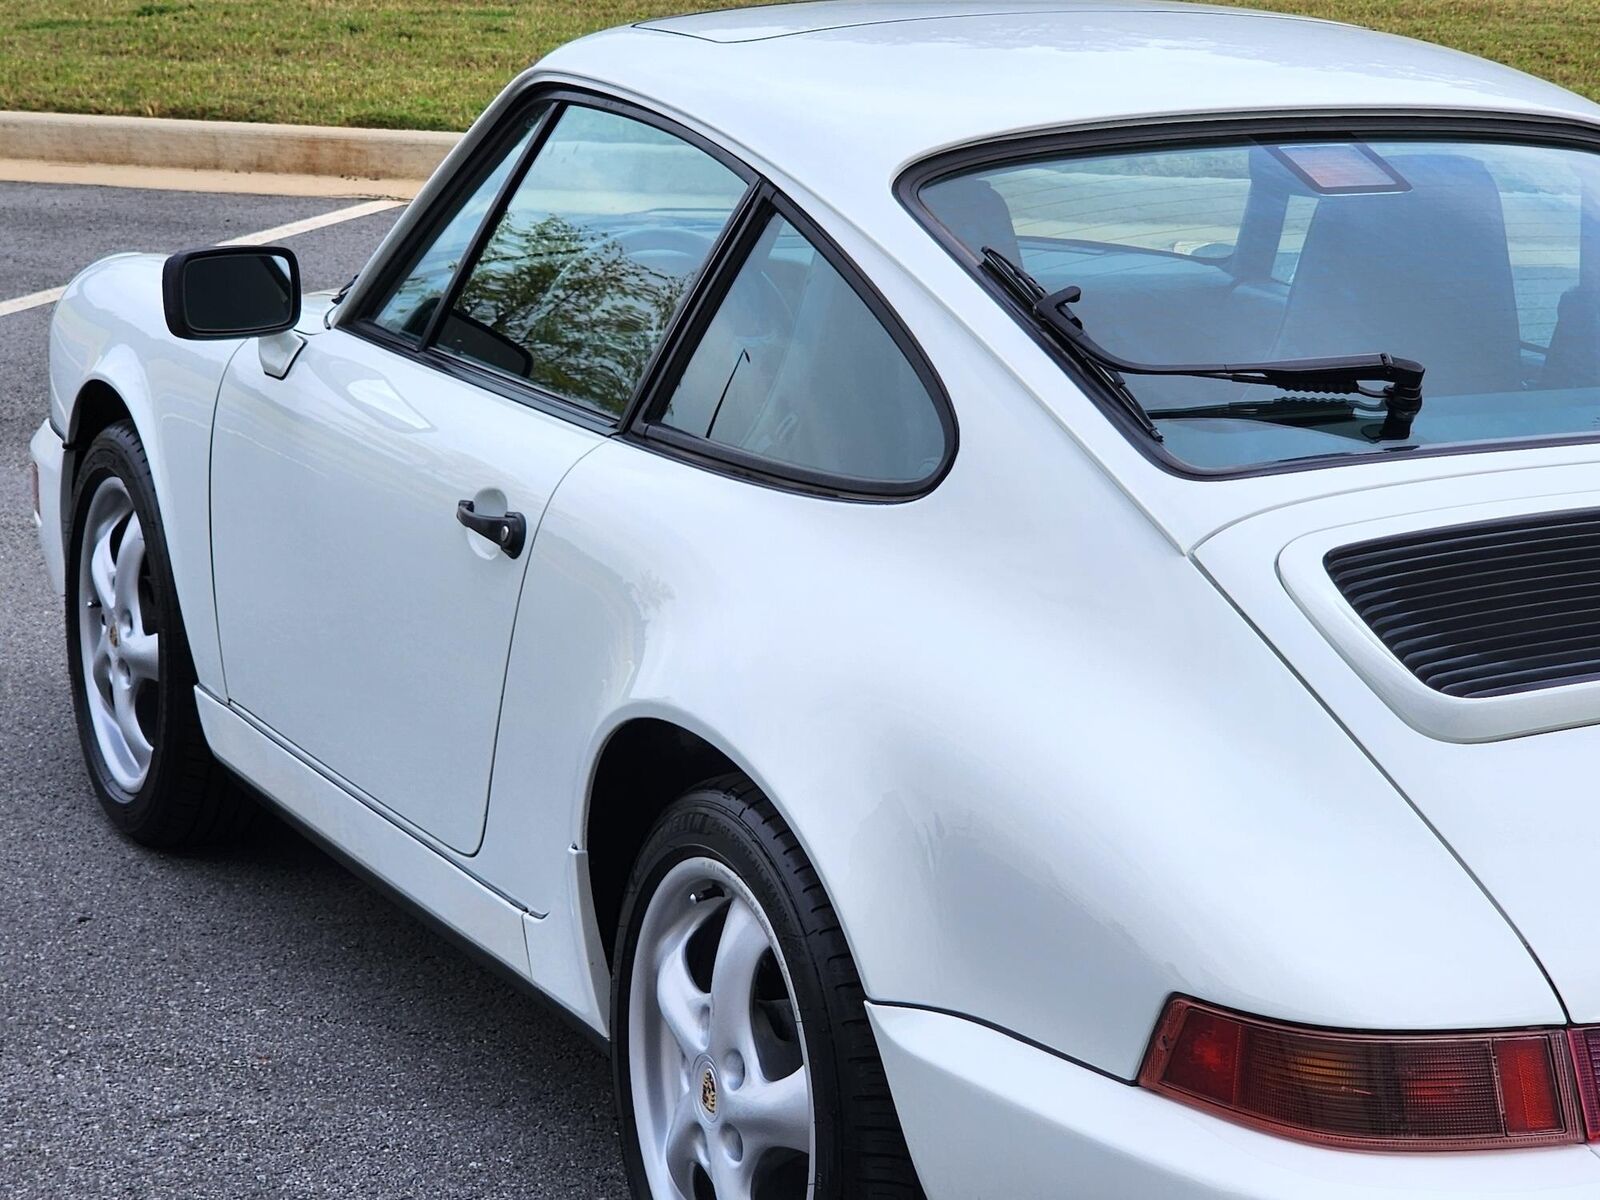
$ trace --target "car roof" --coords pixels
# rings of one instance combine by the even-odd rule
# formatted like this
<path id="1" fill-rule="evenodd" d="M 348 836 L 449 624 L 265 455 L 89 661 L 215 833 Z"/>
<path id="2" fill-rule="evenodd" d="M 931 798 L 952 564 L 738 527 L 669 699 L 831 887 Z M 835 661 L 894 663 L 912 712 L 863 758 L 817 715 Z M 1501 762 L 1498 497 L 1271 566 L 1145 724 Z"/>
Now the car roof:
<path id="1" fill-rule="evenodd" d="M 825 195 L 830 181 L 877 186 L 912 162 L 943 148 L 1025 132 L 1207 114 L 1391 111 L 1494 111 L 1564 117 L 1600 124 L 1600 107 L 1530 75 L 1442 47 L 1326 21 L 1239 9 L 1146 0 L 979 0 L 814 0 L 808 3 L 720 11 L 644 22 L 579 39 L 541 60 L 537 73 L 598 81 L 706 127 L 724 141 Z"/>
<path id="2" fill-rule="evenodd" d="M 849 4 L 835 0 L 812 0 L 802 3 L 779 3 L 747 8 L 714 10 L 639 22 L 639 26 L 724 43 L 753 41 L 835 29 L 958 18 L 1119 9 L 1154 11 L 1204 7 L 1161 0 L 1127 0 L 1123 3 L 1106 4 L 1101 0 L 1029 0 L 990 6 L 959 0 L 858 0 Z M 1213 6 L 1215 11 L 1238 11 Z"/>

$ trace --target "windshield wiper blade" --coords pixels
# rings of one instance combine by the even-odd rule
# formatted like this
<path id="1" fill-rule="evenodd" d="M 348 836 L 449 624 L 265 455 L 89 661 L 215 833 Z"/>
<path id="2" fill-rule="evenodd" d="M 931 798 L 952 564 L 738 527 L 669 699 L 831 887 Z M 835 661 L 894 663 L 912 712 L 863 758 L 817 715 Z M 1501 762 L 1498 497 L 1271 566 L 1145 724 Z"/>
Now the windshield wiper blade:
<path id="1" fill-rule="evenodd" d="M 1039 311 L 1039 306 L 1050 298 L 1043 287 L 1023 268 L 999 251 L 985 246 L 982 251 L 984 265 L 1046 328 L 1059 333 L 1054 322 Z M 1080 348 L 1080 355 L 1093 367 L 1144 431 L 1156 442 L 1164 441 L 1163 436 L 1150 415 L 1123 379 L 1118 369 L 1104 357 L 1097 357 Z"/>
<path id="2" fill-rule="evenodd" d="M 1115 378 L 1120 390 L 1136 406 L 1143 423 L 1153 429 L 1153 418 L 1125 387 L 1120 375 L 1185 376 L 1278 387 L 1288 391 L 1362 396 L 1383 401 L 1386 414 L 1377 440 L 1406 440 L 1422 404 L 1422 384 L 1425 368 L 1418 362 L 1385 353 L 1276 361 L 1235 363 L 1153 364 L 1126 359 L 1102 347 L 1085 332 L 1082 321 L 1066 307 L 1081 300 L 1082 290 L 1074 285 L 1049 293 L 1025 269 L 991 246 L 982 248 L 983 264 L 1029 312 L 1067 348 Z M 1362 386 L 1370 381 L 1382 381 L 1389 385 L 1379 390 Z M 1184 415 L 1200 417 L 1206 410 L 1190 409 Z"/>
<path id="3" fill-rule="evenodd" d="M 1382 434 L 1389 417 L 1385 408 L 1365 406 L 1353 400 L 1328 397 L 1280 396 L 1260 401 L 1245 401 L 1185 408 L 1151 409 L 1151 416 L 1156 419 L 1230 419 L 1256 421 L 1293 427 L 1314 428 L 1329 426 L 1346 426 L 1341 435 L 1372 441 L 1388 440 Z"/>

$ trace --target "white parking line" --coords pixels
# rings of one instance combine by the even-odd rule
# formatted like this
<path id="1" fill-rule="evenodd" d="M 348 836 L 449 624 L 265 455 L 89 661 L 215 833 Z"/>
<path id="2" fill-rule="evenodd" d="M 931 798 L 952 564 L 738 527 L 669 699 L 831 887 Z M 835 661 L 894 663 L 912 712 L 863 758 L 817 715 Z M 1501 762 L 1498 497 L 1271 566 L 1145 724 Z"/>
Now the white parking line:
<path id="1" fill-rule="evenodd" d="M 219 245 L 240 245 L 264 243 L 291 237 L 335 224 L 389 210 L 401 206 L 402 200 L 372 200 L 262 231 L 223 241 Z"/>
<path id="2" fill-rule="evenodd" d="M 64 292 L 64 286 L 33 293 L 0 303 L 0 317 L 2 317 L 43 305 L 51 304 L 58 300 Z"/>
<path id="3" fill-rule="evenodd" d="M 400 206 L 405 202 L 396 200 L 374 200 L 357 204 L 294 222 L 220 242 L 219 245 L 242 245 L 274 242 L 336 224 L 389 210 Z M 41 306 L 52 304 L 60 299 L 66 288 L 56 287 L 0 302 L 0 318 Z"/>

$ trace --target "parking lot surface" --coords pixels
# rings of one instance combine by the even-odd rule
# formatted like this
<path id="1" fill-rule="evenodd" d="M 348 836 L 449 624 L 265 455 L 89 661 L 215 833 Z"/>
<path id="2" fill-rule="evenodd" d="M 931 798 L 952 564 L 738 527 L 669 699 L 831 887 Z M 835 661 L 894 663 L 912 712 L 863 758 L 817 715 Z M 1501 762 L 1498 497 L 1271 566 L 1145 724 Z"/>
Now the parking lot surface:
<path id="1" fill-rule="evenodd" d="M 26 489 L 27 442 L 45 413 L 47 305 L 0 316 L 0 1197 L 21 1198 L 181 1197 L 584 1197 L 624 1197 L 606 1061 L 588 1042 L 282 826 L 228 852 L 162 857 L 120 839 L 101 818 L 79 758 L 68 691 L 60 611 L 45 582 Z M 0 184 L 0 312 L 8 300 L 60 286 L 89 261 L 118 250 L 168 251 L 232 239 L 350 207 L 352 201 Z M 310 288 L 336 286 L 358 269 L 399 208 L 288 237 Z"/>

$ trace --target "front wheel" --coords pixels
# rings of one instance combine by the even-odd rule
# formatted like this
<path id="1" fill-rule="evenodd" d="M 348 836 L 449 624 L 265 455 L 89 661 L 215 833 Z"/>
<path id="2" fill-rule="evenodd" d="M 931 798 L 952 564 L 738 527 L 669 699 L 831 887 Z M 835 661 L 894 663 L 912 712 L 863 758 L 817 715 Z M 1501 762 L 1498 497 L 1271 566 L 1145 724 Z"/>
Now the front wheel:
<path id="1" fill-rule="evenodd" d="M 702 785 L 678 801 L 660 820 L 641 851 L 624 905 L 613 995 L 613 1054 L 625 1157 L 634 1192 L 641 1200 L 910 1200 L 921 1195 L 864 1011 L 861 985 L 836 918 L 798 842 L 766 799 L 746 779 L 729 778 Z"/>
<path id="2" fill-rule="evenodd" d="M 241 833 L 254 819 L 256 807 L 209 752 L 200 726 L 194 694 L 196 678 L 178 605 L 156 493 L 144 449 L 131 423 L 121 422 L 104 429 L 87 450 L 76 479 L 68 555 L 65 617 L 73 701 L 87 770 L 100 803 L 113 824 L 135 840 L 160 848 L 221 841 Z"/>

